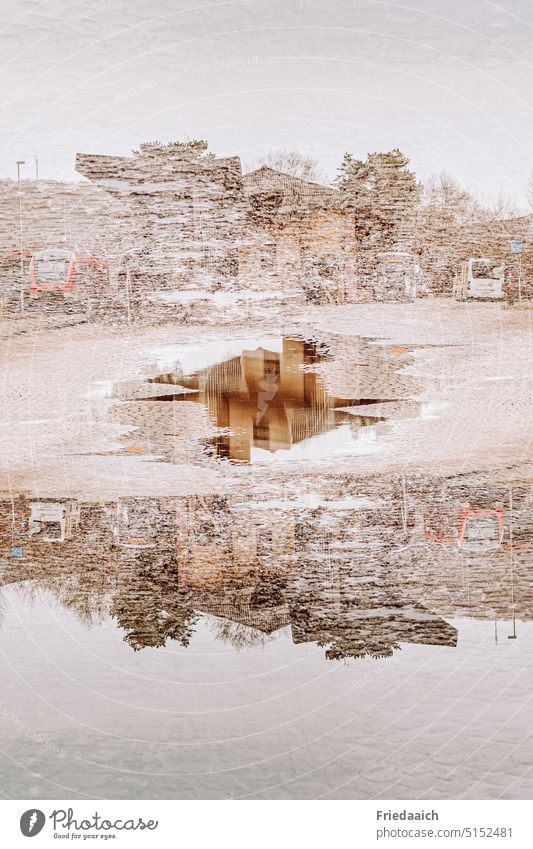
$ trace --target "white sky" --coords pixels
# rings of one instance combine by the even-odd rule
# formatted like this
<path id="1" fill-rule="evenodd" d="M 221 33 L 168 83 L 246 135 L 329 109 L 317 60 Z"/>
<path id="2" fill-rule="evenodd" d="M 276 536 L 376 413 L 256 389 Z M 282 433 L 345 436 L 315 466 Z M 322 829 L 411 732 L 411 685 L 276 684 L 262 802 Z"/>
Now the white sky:
<path id="1" fill-rule="evenodd" d="M 0 177 L 16 177 L 16 159 L 27 159 L 23 175 L 33 178 L 35 153 L 39 155 L 40 177 L 76 180 L 73 164 L 76 151 L 126 155 L 143 140 L 207 137 L 211 150 L 220 155 L 240 155 L 244 166 L 253 166 L 268 149 L 296 147 L 318 159 L 331 179 L 345 151 L 364 157 L 371 150 L 399 147 L 407 153 L 420 179 L 445 169 L 478 193 L 493 197 L 502 191 L 521 203 L 532 162 L 533 5 L 530 0 L 404 0 L 236 0 L 152 0 L 97 0 L 74 2 L 62 0 L 0 0 L 2 12 L 0 32 Z"/>

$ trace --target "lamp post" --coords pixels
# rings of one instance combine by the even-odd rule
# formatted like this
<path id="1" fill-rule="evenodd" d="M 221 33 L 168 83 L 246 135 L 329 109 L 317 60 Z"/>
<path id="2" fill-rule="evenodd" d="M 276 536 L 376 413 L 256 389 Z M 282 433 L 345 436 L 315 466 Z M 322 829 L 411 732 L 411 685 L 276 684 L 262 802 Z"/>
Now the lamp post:
<path id="1" fill-rule="evenodd" d="M 521 238 L 516 237 L 511 240 L 510 247 L 511 253 L 518 255 L 518 295 L 519 305 L 522 301 L 522 259 L 523 243 Z"/>
<path id="2" fill-rule="evenodd" d="M 513 631 L 512 635 L 508 635 L 508 639 L 517 639 L 516 630 L 516 613 L 514 587 L 514 574 L 513 551 L 513 492 L 512 485 L 509 489 L 509 541 L 510 563 L 511 600 L 512 612 Z"/>
<path id="3" fill-rule="evenodd" d="M 22 196 L 20 178 L 20 167 L 26 163 L 22 160 L 16 160 L 17 170 L 17 178 L 19 198 L 19 225 L 20 247 L 20 274 L 21 278 L 20 283 L 20 304 L 21 312 L 24 312 L 24 269 L 23 246 L 22 208 Z"/>

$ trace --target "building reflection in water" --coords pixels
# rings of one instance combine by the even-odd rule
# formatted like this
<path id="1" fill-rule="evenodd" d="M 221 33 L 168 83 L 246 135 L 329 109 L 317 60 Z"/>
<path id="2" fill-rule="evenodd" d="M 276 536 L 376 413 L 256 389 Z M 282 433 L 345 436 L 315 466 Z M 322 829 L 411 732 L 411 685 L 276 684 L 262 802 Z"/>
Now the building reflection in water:
<path id="1" fill-rule="evenodd" d="M 317 342 L 294 338 L 283 338 L 281 352 L 259 347 L 255 350 L 243 350 L 241 354 L 188 375 L 178 372 L 159 375 L 149 382 L 156 384 L 172 384 L 180 389 L 145 399 L 154 402 L 182 401 L 204 403 L 219 433 L 212 441 L 218 457 L 226 457 L 233 461 L 250 462 L 253 448 L 271 452 L 282 449 L 288 452 L 297 444 L 345 424 L 355 431 L 384 420 L 379 416 L 357 415 L 352 408 L 383 402 L 382 398 L 343 398 L 329 395 L 322 378 L 314 366 L 327 356 Z"/>
<path id="2" fill-rule="evenodd" d="M 519 621 L 531 619 L 533 596 L 529 555 L 532 540 L 531 499 L 527 488 L 515 488 L 510 511 L 504 492 L 454 488 L 417 491 L 400 479 L 375 486 L 369 497 L 339 491 L 335 497 L 306 504 L 288 500 L 257 500 L 226 496 L 166 498 L 128 498 L 105 504 L 80 504 L 75 499 L 33 500 L 22 496 L 1 502 L 1 585 L 17 584 L 29 592 L 39 589 L 51 591 L 59 602 L 88 622 L 111 615 L 132 648 L 159 647 L 171 639 L 188 646 L 199 617 L 210 617 L 222 639 L 228 639 L 238 648 L 253 645 L 278 632 L 289 635 L 294 643 L 312 642 L 323 647 L 328 658 L 390 656 L 403 642 L 455 647 L 458 633 L 448 620 L 457 616 Z M 41 533 L 35 533 L 36 515 L 40 516 Z M 58 516 L 65 530 L 57 531 Z"/>

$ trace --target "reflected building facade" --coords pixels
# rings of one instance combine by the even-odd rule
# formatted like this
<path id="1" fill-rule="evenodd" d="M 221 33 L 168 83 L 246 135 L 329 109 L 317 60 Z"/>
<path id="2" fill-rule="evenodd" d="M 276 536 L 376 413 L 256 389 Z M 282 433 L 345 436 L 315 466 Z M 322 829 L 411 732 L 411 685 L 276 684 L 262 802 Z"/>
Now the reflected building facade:
<path id="1" fill-rule="evenodd" d="M 212 440 L 217 456 L 250 463 L 254 447 L 271 453 L 281 449 L 288 452 L 297 444 L 347 423 L 354 429 L 374 424 L 384 418 L 358 415 L 351 408 L 379 403 L 385 399 L 377 398 L 343 398 L 330 395 L 315 365 L 326 356 L 314 341 L 283 337 L 281 351 L 270 350 L 260 347 L 254 350 L 243 350 L 240 355 L 188 375 L 177 372 L 160 375 L 150 380 L 160 390 L 169 384 L 176 388 L 145 399 L 154 402 L 195 402 L 205 405 L 219 434 Z"/>
<path id="2" fill-rule="evenodd" d="M 458 635 L 450 619 L 457 616 L 486 619 L 530 620 L 533 600 L 530 559 L 532 519 L 531 498 L 527 488 L 514 488 L 512 510 L 502 504 L 501 493 L 460 486 L 453 492 L 447 486 L 447 511 L 460 519 L 456 536 L 443 544 L 432 539 L 443 487 L 418 492 L 411 483 L 406 494 L 400 479 L 366 487 L 365 499 L 343 486 L 338 493 L 309 506 L 286 499 L 250 498 L 215 495 L 202 497 L 123 499 L 108 504 L 80 504 L 79 524 L 62 541 L 30 533 L 35 501 L 22 497 L 1 503 L 1 584 L 46 590 L 88 623 L 111 615 L 132 648 L 159 647 L 171 639 L 188 646 L 200 617 L 207 617 L 234 641 L 250 645 L 279 632 L 288 633 L 294 643 L 318 643 L 330 659 L 389 656 L 404 643 L 454 647 Z M 486 547 L 465 548 L 460 538 L 461 510 L 489 510 L 490 497 L 504 528 L 496 546 L 490 533 Z M 423 519 L 431 512 L 431 528 Z"/>

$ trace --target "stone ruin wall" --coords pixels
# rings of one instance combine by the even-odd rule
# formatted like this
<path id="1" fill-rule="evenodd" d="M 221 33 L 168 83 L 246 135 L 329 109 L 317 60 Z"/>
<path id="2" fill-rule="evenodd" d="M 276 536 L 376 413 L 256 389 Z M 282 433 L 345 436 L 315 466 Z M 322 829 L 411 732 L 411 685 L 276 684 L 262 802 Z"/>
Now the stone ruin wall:
<path id="1" fill-rule="evenodd" d="M 242 237 L 244 210 L 240 161 L 238 157 L 219 159 L 208 156 L 187 156 L 143 146 L 139 154 L 128 158 L 77 154 L 76 169 L 119 202 L 127 214 L 128 232 L 122 239 L 122 258 L 119 271 L 129 273 L 134 290 L 197 288 L 209 291 L 238 281 L 238 250 Z"/>

